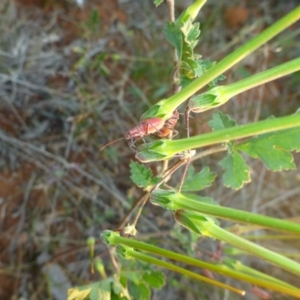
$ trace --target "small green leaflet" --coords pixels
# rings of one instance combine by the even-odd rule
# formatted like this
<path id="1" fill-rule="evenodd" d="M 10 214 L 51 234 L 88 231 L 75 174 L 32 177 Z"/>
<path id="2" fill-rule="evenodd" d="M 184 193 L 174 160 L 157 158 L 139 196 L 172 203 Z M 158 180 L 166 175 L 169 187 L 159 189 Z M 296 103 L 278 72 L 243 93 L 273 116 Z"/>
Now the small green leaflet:
<path id="1" fill-rule="evenodd" d="M 236 122 L 227 115 L 224 114 L 218 111 L 219 112 L 214 113 L 211 121 L 208 122 L 208 124 L 212 129 L 213 131 L 223 129 L 230 128 L 236 126 Z"/>
<path id="2" fill-rule="evenodd" d="M 283 130 L 271 133 L 264 134 L 250 139 L 236 146 L 236 149 L 242 151 L 246 153 L 250 156 L 254 158 L 258 158 L 262 160 L 268 169 L 275 171 L 295 169 L 295 165 L 293 161 L 293 155 L 288 151 L 300 151 L 300 127 L 286 130 Z"/>
<path id="3" fill-rule="evenodd" d="M 150 287 L 153 288 L 158 289 L 162 288 L 165 284 L 165 276 L 162 272 L 155 270 L 149 269 L 144 271 L 140 270 L 122 271 L 122 277 L 130 280 L 129 289 L 131 295 L 133 299 L 142 299 L 149 300 L 151 295 Z"/>
<path id="4" fill-rule="evenodd" d="M 165 274 L 159 271 L 150 271 L 152 270 L 145 272 L 143 276 L 143 279 L 151 288 L 160 289 L 165 285 Z"/>
<path id="5" fill-rule="evenodd" d="M 76 287 L 68 290 L 68 300 L 87 300 L 85 299 L 94 300 L 101 299 L 106 300 L 110 300 L 111 298 L 111 286 L 113 283 L 114 279 L 111 277 L 107 278 L 107 279 L 87 285 Z"/>
<path id="6" fill-rule="evenodd" d="M 182 55 L 183 40 L 183 36 L 181 30 L 175 24 L 175 23 L 168 22 L 165 26 L 163 30 L 166 38 L 169 43 L 175 48 L 179 59 L 181 59 Z"/>
<path id="7" fill-rule="evenodd" d="M 242 187 L 244 183 L 246 183 L 250 181 L 250 168 L 245 162 L 243 158 L 238 152 L 234 150 L 233 152 L 232 152 L 222 160 L 218 163 L 225 171 L 224 175 L 223 176 L 224 185 L 233 189 L 238 189 Z"/>
<path id="8" fill-rule="evenodd" d="M 237 145 L 232 142 L 227 145 L 230 146 L 230 154 L 223 159 L 219 164 L 225 171 L 223 178 L 225 186 L 235 189 L 242 188 L 243 184 L 250 181 L 250 169 L 238 151 L 242 151 L 254 158 L 258 158 L 262 160 L 268 169 L 275 171 L 295 169 L 295 165 L 293 161 L 293 156 L 288 152 L 295 150 L 300 152 L 300 127 L 260 135 L 249 139 Z M 234 127 L 237 124 L 230 117 L 219 112 L 216 112 L 209 124 L 213 130 L 217 130 Z"/>
<path id="9" fill-rule="evenodd" d="M 199 27 L 200 25 L 200 23 L 192 23 L 191 19 L 182 25 L 181 30 L 185 38 L 185 42 L 189 45 L 190 45 L 191 49 L 192 49 L 196 46 L 198 42 L 197 37 L 199 37 L 200 33 Z"/>
<path id="10" fill-rule="evenodd" d="M 188 78 L 192 79 L 196 77 L 197 70 L 199 69 L 199 65 L 197 61 L 201 56 L 194 54 L 193 49 L 196 45 L 198 41 L 197 38 L 200 33 L 199 27 L 199 23 L 195 23 L 193 24 L 191 18 L 185 22 L 174 23 L 168 22 L 164 28 L 164 32 L 167 40 L 176 50 L 180 64 L 181 73 L 185 75 Z"/>
<path id="11" fill-rule="evenodd" d="M 201 59 L 196 59 L 194 62 L 198 65 L 196 66 L 198 67 L 194 68 L 195 76 L 198 77 L 202 76 L 206 70 L 205 69 L 203 65 L 203 60 Z"/>
<path id="12" fill-rule="evenodd" d="M 140 282 L 139 284 L 135 284 L 133 283 L 131 284 L 129 289 L 130 293 L 131 294 L 133 299 L 145 300 L 149 300 L 151 296 L 151 294 L 150 290 L 147 285 L 143 284 L 145 283 Z"/>
<path id="13" fill-rule="evenodd" d="M 186 74 L 188 72 L 184 72 L 185 74 L 181 74 L 180 82 L 182 86 L 185 86 L 192 82 L 195 78 L 202 76 L 205 72 L 213 66 L 215 65 L 215 63 L 208 60 L 203 60 L 199 58 L 202 56 L 193 53 L 194 57 L 192 60 L 191 58 L 187 59 L 188 63 L 183 61 L 181 62 L 182 66 L 182 69 L 188 69 L 190 74 Z M 222 75 L 217 76 L 213 81 L 208 84 L 209 87 L 215 87 L 218 81 L 224 80 L 226 77 Z M 193 61 L 193 63 L 190 62 Z"/>
<path id="14" fill-rule="evenodd" d="M 176 50 L 179 62 L 180 74 L 180 85 L 183 87 L 189 84 L 193 80 L 198 77 L 199 77 L 215 64 L 215 63 L 208 60 L 200 60 L 201 55 L 194 53 L 194 49 L 198 42 L 198 38 L 201 32 L 199 28 L 200 28 L 200 24 L 197 22 L 193 23 L 195 15 L 194 14 L 194 9 L 193 12 L 187 13 L 189 12 L 183 13 L 182 17 L 179 17 L 175 23 L 168 22 L 164 28 L 165 36 L 167 40 Z M 219 80 L 223 80 L 226 76 L 220 75 L 211 82 L 209 84 L 210 87 L 214 87 Z"/>
<path id="15" fill-rule="evenodd" d="M 160 4 L 163 4 L 161 3 L 165 0 L 154 0 L 154 4 L 157 8 Z"/>
<path id="16" fill-rule="evenodd" d="M 88 297 L 90 293 L 93 288 L 93 286 L 91 286 L 96 284 L 91 284 L 93 285 L 90 285 L 82 287 L 75 287 L 68 290 L 68 300 L 80 300 L 89 299 L 86 297 Z M 97 286 L 99 286 L 99 283 L 97 283 Z"/>
<path id="17" fill-rule="evenodd" d="M 110 300 L 111 298 L 111 286 L 113 282 L 112 278 L 108 278 L 108 279 L 103 280 L 98 283 L 99 287 L 91 290 L 89 297 L 90 300 L 99 300 L 97 299 Z"/>
<path id="18" fill-rule="evenodd" d="M 199 36 L 200 32 L 199 27 L 199 23 L 192 24 L 192 20 L 188 20 L 190 21 L 185 22 L 181 28 L 180 28 L 183 35 L 182 56 L 180 60 L 181 60 L 181 73 L 185 75 L 189 78 L 192 79 L 196 77 L 196 71 L 199 67 L 197 61 L 200 57 L 202 57 L 194 53 L 193 49 L 197 43 L 198 41 L 195 37 Z"/>
<path id="19" fill-rule="evenodd" d="M 159 179 L 158 177 L 154 177 L 150 168 L 148 168 L 141 164 L 137 162 L 131 161 L 130 166 L 131 171 L 131 175 L 130 177 L 135 184 L 139 187 L 146 189 L 153 186 L 157 183 L 158 183 Z"/>
<path id="20" fill-rule="evenodd" d="M 205 167 L 205 168 L 200 171 L 202 172 L 195 173 L 193 167 L 190 167 L 190 168 L 185 181 L 182 187 L 182 191 L 198 191 L 202 190 L 207 187 L 211 186 L 211 185 L 214 180 L 216 176 L 215 174 L 210 171 L 208 167 Z"/>
<path id="21" fill-rule="evenodd" d="M 121 273 L 122 277 L 127 279 L 136 284 L 140 284 L 139 283 L 141 280 L 141 276 L 143 271 L 137 270 L 128 270 L 124 271 L 124 269 Z"/>
<path id="22" fill-rule="evenodd" d="M 132 300 L 126 288 L 124 288 L 117 277 L 113 276 L 114 277 L 109 277 L 103 280 L 90 284 L 82 286 L 72 288 L 68 290 L 68 296 L 67 300 L 109 300 L 113 299 L 118 300 L 118 299 L 123 300 Z"/>
<path id="23" fill-rule="evenodd" d="M 199 65 L 201 64 L 201 68 L 202 70 L 200 74 L 198 70 L 196 70 L 196 74 L 198 78 L 199 77 L 204 73 L 214 66 L 217 63 L 213 61 L 211 61 L 208 59 L 203 60 L 197 59 L 199 60 L 196 60 Z M 211 82 L 207 85 L 211 88 L 216 86 L 218 81 L 221 81 L 227 78 L 223 75 L 219 75 Z"/>
<path id="24" fill-rule="evenodd" d="M 197 113 L 203 112 L 211 109 L 218 105 L 219 103 L 215 101 L 217 97 L 216 95 L 210 94 L 202 94 L 194 96 L 190 99 L 189 104 L 190 109 L 194 112 Z"/>
<path id="25" fill-rule="evenodd" d="M 126 287 L 123 287 L 127 285 L 123 285 L 121 282 L 121 278 L 119 278 L 120 281 L 116 280 L 113 282 L 112 287 L 112 291 L 115 295 L 119 295 L 119 294 L 124 296 L 124 294 L 127 294 L 129 298 L 129 294 L 128 291 L 124 288 Z"/>
<path id="26" fill-rule="evenodd" d="M 225 80 L 227 78 L 226 76 L 221 74 L 221 75 L 218 76 L 211 81 L 208 85 L 210 88 L 216 87 L 218 82 L 221 81 Z"/>

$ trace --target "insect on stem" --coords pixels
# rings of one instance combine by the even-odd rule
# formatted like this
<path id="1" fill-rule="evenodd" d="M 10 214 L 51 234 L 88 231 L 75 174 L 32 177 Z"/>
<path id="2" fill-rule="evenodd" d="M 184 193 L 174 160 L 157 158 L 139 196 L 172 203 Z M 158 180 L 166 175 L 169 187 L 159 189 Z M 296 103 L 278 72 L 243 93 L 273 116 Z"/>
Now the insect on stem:
<path id="1" fill-rule="evenodd" d="M 154 117 L 156 118 L 149 118 L 144 120 L 139 124 L 131 129 L 126 133 L 124 137 L 125 139 L 129 141 L 129 147 L 135 151 L 135 147 L 134 145 L 137 140 L 141 139 L 145 136 L 154 135 L 160 138 L 166 137 L 173 131 L 176 136 L 177 132 L 174 128 L 179 118 L 179 113 L 176 111 L 174 111 L 172 117 L 166 121 L 160 118 Z M 100 148 L 100 152 L 108 146 L 124 138 L 119 138 L 119 139 L 110 142 Z"/>

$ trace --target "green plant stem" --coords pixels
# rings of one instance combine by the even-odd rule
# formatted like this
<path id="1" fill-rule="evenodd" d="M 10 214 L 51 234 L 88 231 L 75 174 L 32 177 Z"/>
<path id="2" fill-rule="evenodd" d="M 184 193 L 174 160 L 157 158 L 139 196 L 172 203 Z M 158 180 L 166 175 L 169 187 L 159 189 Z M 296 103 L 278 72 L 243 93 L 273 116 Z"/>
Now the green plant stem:
<path id="1" fill-rule="evenodd" d="M 300 264 L 288 258 L 278 254 L 265 248 L 227 231 L 221 228 L 212 221 L 205 220 L 205 216 L 201 214 L 190 211 L 177 211 L 175 215 L 176 220 L 181 224 L 186 227 L 201 235 L 202 235 L 218 239 L 236 247 L 246 252 L 270 262 L 296 275 L 300 276 Z"/>
<path id="2" fill-rule="evenodd" d="M 227 86 L 220 87 L 222 90 L 222 98 L 224 92 L 226 98 L 231 98 L 236 95 L 250 89 L 263 84 L 274 80 L 278 78 L 282 77 L 300 70 L 300 58 L 298 58 L 293 60 L 275 67 L 260 73 L 234 83 Z"/>
<path id="3" fill-rule="evenodd" d="M 213 132 L 183 139 L 173 140 L 161 140 L 141 145 L 138 149 L 136 156 L 141 162 L 148 162 L 173 158 L 175 154 L 192 149 L 220 143 L 226 143 L 233 140 L 240 139 L 252 136 L 296 127 L 300 127 L 300 114 L 295 114 L 293 115 L 274 119 L 270 119 L 250 124 L 237 126 L 230 128 L 218 130 Z"/>
<path id="4" fill-rule="evenodd" d="M 278 279 L 256 270 L 243 264 L 239 261 L 235 260 L 231 258 L 226 257 L 222 259 L 222 263 L 226 265 L 228 267 L 235 270 L 236 271 L 246 274 L 258 279 L 259 280 L 263 280 L 271 281 L 275 284 L 277 284 L 282 287 L 283 286 L 294 289 L 296 288 Z M 296 290 L 299 291 L 298 287 Z"/>
<path id="5" fill-rule="evenodd" d="M 286 63 L 252 76 L 232 84 L 225 86 L 217 86 L 211 89 L 206 92 L 191 98 L 189 101 L 189 110 L 196 113 L 200 113 L 222 105 L 235 96 L 243 92 L 252 88 L 263 84 L 294 72 L 300 70 L 300 58 L 293 60 Z"/>
<path id="6" fill-rule="evenodd" d="M 150 201 L 156 205 L 160 205 L 167 209 L 174 210 L 190 210 L 219 218 L 230 220 L 232 221 L 262 226 L 266 228 L 278 231 L 283 231 L 295 234 L 300 235 L 300 226 L 299 224 L 266 216 L 261 215 L 243 211 L 231 208 L 214 205 L 203 202 L 198 201 L 188 198 L 181 194 L 171 191 L 160 190 L 156 190 L 152 192 L 150 197 Z"/>
<path id="7" fill-rule="evenodd" d="M 195 20 L 200 10 L 206 2 L 206 0 L 195 0 L 193 4 L 189 5 L 178 18 L 176 21 L 176 23 L 183 23 L 188 21 L 188 19 Z"/>
<path id="8" fill-rule="evenodd" d="M 217 281 L 197 274 L 175 265 L 144 254 L 140 252 L 138 252 L 129 247 L 124 246 L 120 246 L 124 249 L 121 249 L 122 252 L 126 251 L 125 258 L 134 258 L 145 262 L 150 264 L 154 264 L 168 269 L 204 282 L 223 288 L 231 291 L 236 293 L 240 295 L 245 295 L 245 291 L 241 290 L 235 288 Z"/>
<path id="9" fill-rule="evenodd" d="M 189 138 L 169 141 L 167 147 L 170 151 L 174 150 L 174 154 L 182 151 L 214 144 L 228 142 L 233 140 L 240 139 L 252 136 L 286 129 L 293 128 L 300 126 L 300 114 L 295 114 L 293 115 L 274 119 L 270 119 L 253 123 L 216 131 L 210 133 Z"/>
<path id="10" fill-rule="evenodd" d="M 174 110 L 190 97 L 214 79 L 229 69 L 258 48 L 269 41 L 275 36 L 300 19 L 300 5 L 298 7 L 273 24 L 265 30 L 233 52 L 219 62 L 200 77 L 196 79 L 182 90 L 169 98 L 161 101 L 154 105 L 159 108 L 155 110 L 151 107 L 142 117 L 143 119 L 158 116 L 166 119 L 170 118 Z"/>
<path id="11" fill-rule="evenodd" d="M 111 246 L 114 246 L 119 244 L 134 248 L 135 249 L 142 250 L 157 255 L 177 261 L 212 271 L 262 287 L 267 288 L 294 296 L 300 296 L 300 290 L 282 281 L 247 267 L 246 272 L 240 271 L 236 271 L 235 269 L 244 267 L 242 264 L 231 260 L 229 264 L 212 264 L 184 255 L 161 248 L 133 239 L 122 237 L 117 232 L 108 231 L 104 231 L 101 236 L 103 240 Z M 251 271 L 255 276 L 249 275 Z"/>

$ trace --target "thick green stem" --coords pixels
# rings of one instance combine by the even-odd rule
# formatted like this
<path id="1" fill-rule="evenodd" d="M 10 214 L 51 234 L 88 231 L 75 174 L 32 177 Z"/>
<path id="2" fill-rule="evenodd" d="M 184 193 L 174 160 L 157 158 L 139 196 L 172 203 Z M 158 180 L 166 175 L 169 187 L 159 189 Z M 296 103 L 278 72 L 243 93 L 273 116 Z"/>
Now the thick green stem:
<path id="1" fill-rule="evenodd" d="M 130 258 L 134 258 L 148 263 L 157 265 L 179 273 L 190 277 L 210 284 L 226 289 L 241 295 L 245 295 L 245 292 L 243 291 L 230 286 L 209 278 L 207 277 L 202 276 L 195 273 L 187 270 L 183 268 L 177 266 L 171 263 L 166 262 L 134 250 L 132 248 L 126 247 L 123 246 L 126 251 L 126 255 L 130 257 Z"/>
<path id="2" fill-rule="evenodd" d="M 151 108 L 144 114 L 142 118 L 156 117 L 157 116 L 166 119 L 171 117 L 173 111 L 185 101 L 210 82 L 217 77 L 229 69 L 258 48 L 269 41 L 278 34 L 300 19 L 300 5 L 292 11 L 276 22 L 268 28 L 246 43 L 219 62 L 200 77 L 196 79 L 182 90 L 169 98 L 161 101 L 154 105 L 155 109 Z"/>
<path id="3" fill-rule="evenodd" d="M 172 158 L 175 154 L 189 150 L 219 143 L 226 143 L 234 140 L 276 131 L 281 130 L 298 127 L 300 126 L 300 114 L 295 114 L 293 115 L 274 119 L 270 119 L 254 123 L 215 131 L 210 133 L 204 134 L 189 138 L 174 140 L 161 140 L 146 144 L 141 145 L 138 149 L 136 156 L 141 162 L 148 162 L 168 159 Z"/>
<path id="4" fill-rule="evenodd" d="M 300 58 L 298 58 L 293 60 L 265 71 L 234 83 L 227 86 L 221 87 L 225 90 L 222 91 L 230 98 L 238 94 L 255 87 L 282 77 L 300 70 Z"/>
<path id="5" fill-rule="evenodd" d="M 283 231 L 295 234 L 300 235 L 300 225 L 296 223 L 265 216 L 231 208 L 214 205 L 199 201 L 194 200 L 184 196 L 183 194 L 180 194 L 173 191 L 156 190 L 152 192 L 150 197 L 150 201 L 155 204 L 160 205 L 167 209 L 174 210 L 190 210 L 219 218 L 230 220 L 232 221 L 262 226 L 266 228 L 271 229 L 278 231 Z"/>
<path id="6" fill-rule="evenodd" d="M 181 15 L 177 18 L 176 23 L 183 23 L 188 21 L 188 19 L 195 20 L 200 10 L 206 2 L 206 0 L 196 0 L 193 4 L 189 5 Z"/>
<path id="7" fill-rule="evenodd" d="M 192 230 L 201 235 L 208 236 L 223 241 L 240 249 L 255 256 L 259 257 L 276 265 L 296 275 L 300 276 L 300 264 L 288 258 L 278 254 L 265 248 L 227 231 L 221 228 L 209 220 L 205 220 L 205 217 L 201 214 L 189 211 L 176 211 L 176 220 L 186 227 Z"/>
<path id="8" fill-rule="evenodd" d="M 121 237 L 118 233 L 110 231 L 104 231 L 101 236 L 103 240 L 111 246 L 114 246 L 120 244 L 136 249 L 145 251 L 150 253 L 198 267 L 205 269 L 237 279 L 262 287 L 267 288 L 294 296 L 300 296 L 300 290 L 291 285 L 272 277 L 252 269 L 244 266 L 248 272 L 236 271 L 238 267 L 241 269 L 243 265 L 234 261 L 227 264 L 213 264 L 209 263 L 184 255 L 161 248 L 136 240 L 129 238 Z M 256 276 L 250 276 L 251 271 Z"/>
<path id="9" fill-rule="evenodd" d="M 263 84 L 297 71 L 300 70 L 300 58 L 299 58 L 286 63 L 247 78 L 232 84 L 225 86 L 218 86 L 211 89 L 206 92 L 196 96 L 192 97 L 189 102 L 189 108 L 192 112 L 199 113 L 203 112 L 222 105 L 235 96 L 243 92 L 252 88 Z"/>

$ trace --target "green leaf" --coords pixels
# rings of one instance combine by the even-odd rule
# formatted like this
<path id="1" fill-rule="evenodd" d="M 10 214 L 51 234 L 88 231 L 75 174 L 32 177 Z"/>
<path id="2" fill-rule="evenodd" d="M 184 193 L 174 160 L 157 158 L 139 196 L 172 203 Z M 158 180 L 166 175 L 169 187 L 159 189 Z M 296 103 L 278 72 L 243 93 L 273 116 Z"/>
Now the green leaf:
<path id="1" fill-rule="evenodd" d="M 206 71 L 213 67 L 216 63 L 217 62 L 214 62 L 208 59 L 204 59 L 206 60 L 203 60 L 202 64 L 204 71 Z"/>
<path id="2" fill-rule="evenodd" d="M 136 284 L 139 284 L 141 280 L 141 275 L 142 271 L 136 271 L 130 270 L 132 271 L 122 271 L 121 273 L 122 277 L 124 277 Z"/>
<path id="3" fill-rule="evenodd" d="M 124 289 L 123 285 L 120 283 L 121 282 L 116 280 L 113 282 L 112 289 L 115 294 L 120 294 Z"/>
<path id="4" fill-rule="evenodd" d="M 194 78 L 190 78 L 187 76 L 183 74 L 181 74 L 180 77 L 179 81 L 179 85 L 183 88 L 187 86 L 189 84 L 194 80 Z"/>
<path id="5" fill-rule="evenodd" d="M 113 300 L 113 298 L 122 300 L 124 299 L 128 300 L 131 299 L 131 298 L 127 289 L 127 288 L 124 287 L 127 285 L 123 285 L 121 282 L 122 279 L 117 277 L 116 275 L 113 277 L 118 278 L 113 281 L 112 290 L 112 300 Z"/>
<path id="6" fill-rule="evenodd" d="M 68 300 L 87 300 L 85 299 L 94 300 L 102 299 L 105 300 L 109 300 L 111 299 L 110 294 L 111 296 L 111 285 L 113 282 L 113 278 L 109 277 L 107 279 L 87 285 L 81 286 L 75 288 L 69 289 L 68 294 Z"/>
<path id="7" fill-rule="evenodd" d="M 99 300 L 97 299 L 110 300 L 111 298 L 111 288 L 114 281 L 115 280 L 111 277 L 101 281 L 98 283 L 98 287 L 96 286 L 91 291 L 89 299 L 92 300 Z"/>
<path id="8" fill-rule="evenodd" d="M 139 270 L 138 271 L 136 267 L 136 270 L 131 270 L 121 271 L 121 275 L 129 280 L 135 284 L 140 284 L 142 279 L 143 273 L 145 271 Z"/>
<path id="9" fill-rule="evenodd" d="M 204 73 L 214 66 L 216 63 L 217 62 L 213 62 L 208 59 L 204 60 L 203 60 L 202 64 L 203 72 Z M 218 82 L 218 81 L 222 81 L 222 80 L 226 79 L 226 76 L 225 76 L 221 74 L 222 75 L 217 76 L 213 81 L 208 84 L 209 87 L 211 88 L 216 86 Z"/>
<path id="10" fill-rule="evenodd" d="M 151 169 L 146 167 L 143 165 L 137 162 L 131 161 L 130 165 L 131 173 L 131 177 L 130 177 L 135 184 L 139 187 L 146 189 L 151 187 L 156 184 L 159 180 L 159 178 L 157 177 L 153 177 L 153 175 Z"/>
<path id="11" fill-rule="evenodd" d="M 183 43 L 183 38 L 181 30 L 175 25 L 175 23 L 168 22 L 165 26 L 163 30 L 166 38 L 169 43 L 176 49 L 179 60 L 181 60 L 182 55 Z"/>
<path id="12" fill-rule="evenodd" d="M 218 76 L 209 83 L 208 86 L 211 88 L 216 87 L 218 82 L 221 81 L 222 81 L 227 78 L 226 76 L 221 74 L 221 75 Z"/>
<path id="13" fill-rule="evenodd" d="M 224 185 L 233 189 L 238 189 L 242 187 L 244 183 L 246 183 L 250 181 L 250 168 L 245 162 L 243 158 L 237 151 L 233 151 L 221 161 L 220 160 L 219 164 L 225 171 L 224 175 L 223 176 Z"/>
<path id="14" fill-rule="evenodd" d="M 113 291 L 111 295 L 111 300 L 130 300 L 126 297 L 124 297 L 119 294 L 115 294 Z"/>
<path id="15" fill-rule="evenodd" d="M 180 65 L 181 75 L 183 75 L 190 79 L 197 77 L 196 74 L 200 72 L 199 65 L 198 61 L 201 56 L 193 53 L 193 49 L 198 42 L 197 38 L 200 33 L 199 27 L 199 23 L 193 24 L 191 19 L 189 19 L 183 23 L 175 23 L 182 33 L 182 49 L 180 59 Z M 201 72 L 202 74 L 202 69 Z"/>
<path id="16" fill-rule="evenodd" d="M 288 152 L 295 150 L 300 152 L 300 127 L 284 130 L 261 135 L 250 139 L 236 146 L 236 149 L 240 150 L 246 153 L 252 157 L 261 159 L 269 170 L 275 171 L 295 169 L 295 165 L 293 161 L 293 156 Z"/>
<path id="17" fill-rule="evenodd" d="M 198 113 L 214 108 L 214 107 L 219 105 L 220 104 L 216 101 L 217 97 L 216 95 L 207 93 L 205 93 L 203 94 L 197 95 L 191 98 L 189 102 L 189 107 L 193 112 Z"/>
<path id="18" fill-rule="evenodd" d="M 86 299 L 89 295 L 91 291 L 92 287 L 87 287 L 87 285 L 85 289 L 81 289 L 81 287 L 75 287 L 68 290 L 68 300 L 82 300 Z"/>
<path id="19" fill-rule="evenodd" d="M 218 111 L 219 112 L 214 113 L 211 121 L 208 122 L 208 124 L 214 131 L 217 130 L 234 127 L 236 124 L 235 120 L 231 119 L 229 116 L 222 113 Z"/>
<path id="20" fill-rule="evenodd" d="M 196 45 L 198 42 L 197 38 L 200 34 L 200 32 L 199 28 L 200 24 L 198 23 L 194 23 L 194 25 L 190 19 L 189 21 L 185 22 L 181 28 L 181 30 L 185 38 L 185 42 L 190 46 L 192 50 Z"/>
<path id="21" fill-rule="evenodd" d="M 195 60 L 195 64 L 196 62 L 197 66 L 194 70 L 196 78 L 197 77 L 199 77 L 203 75 L 204 71 L 203 65 L 203 61 L 204 60 L 199 59 Z"/>
<path id="22" fill-rule="evenodd" d="M 214 180 L 216 176 L 215 174 L 210 171 L 208 167 L 206 167 L 199 172 L 198 173 L 194 173 L 194 169 L 191 167 L 188 173 L 185 181 L 182 187 L 182 191 L 198 191 L 202 190 L 207 187 L 211 186 L 211 185 Z"/>
<path id="23" fill-rule="evenodd" d="M 154 4 L 157 8 L 160 4 L 163 4 L 161 3 L 165 0 L 154 0 Z"/>
<path id="24" fill-rule="evenodd" d="M 151 295 L 150 289 L 143 283 L 137 284 L 132 283 L 129 290 L 130 290 L 130 293 L 133 299 L 145 300 L 149 300 Z"/>
<path id="25" fill-rule="evenodd" d="M 158 289 L 162 288 L 165 284 L 165 274 L 159 271 L 147 271 L 149 272 L 145 272 L 143 276 L 143 280 L 151 287 L 157 289 Z"/>
<path id="26" fill-rule="evenodd" d="M 119 279 L 120 284 L 124 287 L 127 287 L 127 278 L 123 276 L 120 276 Z"/>
<path id="27" fill-rule="evenodd" d="M 191 52 L 191 47 L 190 47 L 183 57 L 186 61 L 187 62 L 183 61 L 181 64 L 183 69 L 189 69 L 189 74 L 184 74 L 180 76 L 184 78 L 180 78 L 180 84 L 182 81 L 185 86 L 196 78 L 201 76 L 206 72 L 212 67 L 215 65 L 215 62 L 211 62 L 210 60 L 202 60 L 200 55 Z M 217 77 L 207 85 L 211 88 L 212 88 L 216 86 L 218 81 L 222 81 L 227 77 L 223 75 L 220 75 Z M 186 50 L 187 46 L 184 46 L 184 50 Z M 193 60 L 193 64 L 189 63 Z"/>

